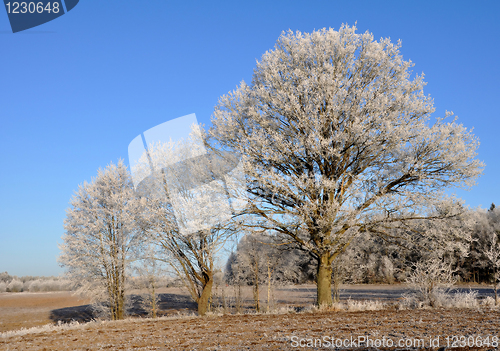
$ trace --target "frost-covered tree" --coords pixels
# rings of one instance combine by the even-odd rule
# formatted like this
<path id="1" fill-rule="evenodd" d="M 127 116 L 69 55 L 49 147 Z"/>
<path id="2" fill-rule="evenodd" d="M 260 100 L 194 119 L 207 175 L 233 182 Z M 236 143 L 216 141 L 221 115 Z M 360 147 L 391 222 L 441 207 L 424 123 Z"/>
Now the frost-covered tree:
<path id="1" fill-rule="evenodd" d="M 265 53 L 255 68 L 251 84 L 242 83 L 232 92 L 221 97 L 214 111 L 211 132 L 213 145 L 241 154 L 248 183 L 249 203 L 247 214 L 258 218 L 260 228 L 273 230 L 297 243 L 317 260 L 317 304 L 332 304 L 331 291 L 332 262 L 359 233 L 367 232 L 389 241 L 394 239 L 392 228 L 402 227 L 405 222 L 436 217 L 428 208 L 440 207 L 442 216 L 452 216 L 457 213 L 445 198 L 443 190 L 451 186 L 472 186 L 483 165 L 475 157 L 478 140 L 455 120 L 449 121 L 451 113 L 432 122 L 433 100 L 423 94 L 423 75 L 411 77 L 412 62 L 403 60 L 399 52 L 400 44 L 392 44 L 389 39 L 374 40 L 371 33 L 357 34 L 356 28 L 343 25 L 339 31 L 324 29 L 308 33 L 294 32 L 282 33 L 273 50 Z M 400 231 L 400 237 L 411 237 L 411 231 Z"/>
<path id="2" fill-rule="evenodd" d="M 248 281 L 253 287 L 254 306 L 256 311 L 260 313 L 260 293 L 259 284 L 263 279 L 263 271 L 266 264 L 265 260 L 267 255 L 264 253 L 263 246 L 256 235 L 248 235 L 242 238 L 238 246 L 243 246 L 244 248 L 238 257 L 238 262 L 240 266 L 248 272 Z"/>
<path id="3" fill-rule="evenodd" d="M 290 260 L 294 258 L 291 250 L 286 250 L 286 248 L 273 241 L 272 237 L 258 232 L 250 232 L 243 236 L 237 245 L 237 251 L 230 256 L 227 263 L 225 275 L 226 280 L 233 284 L 239 284 L 252 285 L 253 289 L 254 306 L 257 312 L 261 311 L 260 294 L 260 286 L 266 285 L 267 304 L 266 308 L 269 312 L 272 298 L 273 285 L 278 282 L 282 283 L 286 281 L 291 282 L 295 280 L 300 273 L 294 270 L 300 270 L 300 266 L 295 262 L 291 264 Z"/>
<path id="4" fill-rule="evenodd" d="M 485 254 L 488 259 L 490 264 L 493 271 L 493 281 L 495 297 L 495 305 L 499 304 L 498 303 L 498 293 L 497 291 L 500 284 L 500 241 L 499 237 L 500 231 L 497 233 L 495 233 L 490 236 L 490 240 L 491 240 L 489 249 L 485 251 Z"/>
<path id="5" fill-rule="evenodd" d="M 234 232 L 234 225 L 225 225 L 232 215 L 227 193 L 228 182 L 224 177 L 234 167 L 237 160 L 234 157 L 205 152 L 204 139 L 202 128 L 194 124 L 190 137 L 186 140 L 159 142 L 148 145 L 148 151 L 139 161 L 135 169 L 136 174 L 143 172 L 152 174 L 138 186 L 138 190 L 147 200 L 147 208 L 143 218 L 147 218 L 149 239 L 154 241 L 166 251 L 164 259 L 176 271 L 198 306 L 198 314 L 203 316 L 207 312 L 214 282 L 215 264 L 216 256 L 226 241 Z"/>
<path id="6" fill-rule="evenodd" d="M 464 279 L 476 282 L 491 282 L 493 272 L 492 261 L 486 256 L 486 252 L 490 250 L 495 246 L 492 244 L 495 239 L 495 232 L 498 239 L 500 239 L 500 220 L 499 211 L 493 206 L 487 211 L 480 208 L 469 212 L 474 222 L 471 232 L 472 236 L 469 253 L 465 259 L 460 264 L 460 271 Z"/>
<path id="7" fill-rule="evenodd" d="M 137 275 L 135 286 L 141 290 L 145 289 L 147 292 L 140 295 L 142 307 L 147 311 L 152 318 L 156 318 L 158 315 L 158 306 L 160 301 L 160 297 L 158 291 L 161 283 L 165 283 L 165 278 L 169 276 L 170 274 L 164 263 L 165 259 L 159 259 L 159 257 L 164 257 L 164 253 L 159 251 L 161 250 L 155 242 L 147 241 L 143 246 L 143 248 L 137 261 L 134 265 L 134 270 Z"/>
<path id="8" fill-rule="evenodd" d="M 230 283 L 236 283 L 240 281 L 245 284 L 252 285 L 255 279 L 255 265 L 250 262 L 258 260 L 259 272 L 259 280 L 263 282 L 267 282 L 269 273 L 268 268 L 270 262 L 272 269 L 272 281 L 281 284 L 304 284 L 312 281 L 316 268 L 315 263 L 307 253 L 297 249 L 292 245 L 287 245 L 280 241 L 276 237 L 257 232 L 249 232 L 239 241 L 236 251 L 232 253 L 228 259 L 225 270 L 225 280 Z"/>
<path id="9" fill-rule="evenodd" d="M 493 284 L 496 304 L 498 303 L 498 295 L 497 290 L 500 283 L 500 211 L 493 203 L 488 211 L 480 210 L 476 210 L 476 218 L 477 220 L 474 234 L 476 241 L 473 250 L 473 255 L 476 260 L 472 263 L 477 267 L 482 268 L 487 275 L 489 279 Z"/>
<path id="10" fill-rule="evenodd" d="M 69 278 L 79 285 L 79 291 L 91 297 L 97 302 L 105 301 L 105 306 L 109 307 L 110 316 L 114 320 L 123 318 L 125 311 L 125 295 L 128 270 L 131 263 L 136 257 L 137 249 L 141 247 L 142 235 L 140 216 L 143 210 L 143 201 L 137 198 L 132 185 L 130 176 L 124 163 L 120 160 L 116 165 L 112 163 L 104 169 L 99 169 L 98 174 L 90 183 L 84 182 L 78 189 L 71 200 L 64 224 L 65 232 L 62 238 L 63 242 L 60 246 L 61 254 L 59 258 L 60 264 L 64 267 Z"/>

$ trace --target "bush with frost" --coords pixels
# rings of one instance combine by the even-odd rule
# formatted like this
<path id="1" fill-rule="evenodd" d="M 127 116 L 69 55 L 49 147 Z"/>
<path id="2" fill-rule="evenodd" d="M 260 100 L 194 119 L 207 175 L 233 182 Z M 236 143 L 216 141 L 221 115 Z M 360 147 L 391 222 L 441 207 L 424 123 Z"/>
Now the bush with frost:
<path id="1" fill-rule="evenodd" d="M 445 307 L 462 308 L 477 308 L 480 306 L 478 298 L 478 292 L 475 290 L 470 290 L 465 292 L 457 292 L 449 296 L 446 302 Z"/>
<path id="2" fill-rule="evenodd" d="M 425 305 L 436 307 L 443 306 L 450 288 L 456 283 L 457 279 L 449 265 L 436 258 L 426 259 L 415 264 L 413 271 L 407 279 L 407 282 L 410 286 L 413 292 L 407 299 L 413 298 Z"/>
<path id="3" fill-rule="evenodd" d="M 19 292 L 23 291 L 23 282 L 17 279 L 13 279 L 7 286 L 7 291 L 12 292 Z"/>

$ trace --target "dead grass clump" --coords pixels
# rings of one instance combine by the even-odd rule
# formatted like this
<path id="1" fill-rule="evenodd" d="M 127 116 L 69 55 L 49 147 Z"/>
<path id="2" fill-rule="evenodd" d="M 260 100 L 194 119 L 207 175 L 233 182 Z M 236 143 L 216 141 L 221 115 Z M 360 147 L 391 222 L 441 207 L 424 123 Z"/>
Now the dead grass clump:
<path id="1" fill-rule="evenodd" d="M 0 332 L 0 338 L 7 338 L 17 336 L 24 336 L 30 334 L 45 333 L 54 331 L 71 330 L 79 329 L 86 325 L 90 323 L 94 323 L 96 322 L 80 323 L 75 321 L 68 324 L 58 323 L 57 325 L 51 324 L 47 324 L 42 326 L 27 328 L 22 328 L 19 330 Z"/>
<path id="2" fill-rule="evenodd" d="M 432 305 L 427 298 L 423 298 L 421 294 L 415 293 L 408 293 L 403 295 L 398 305 L 399 309 L 440 308 L 479 309 L 482 307 L 494 306 L 494 299 L 490 297 L 486 297 L 482 303 L 478 298 L 478 292 L 474 290 L 470 290 L 465 292 L 461 292 L 447 289 L 436 289 L 432 294 Z"/>
<path id="3" fill-rule="evenodd" d="M 377 300 L 356 300 L 348 299 L 348 300 L 335 303 L 330 306 L 320 306 L 320 307 L 313 305 L 306 306 L 303 310 L 305 312 L 337 312 L 339 311 L 346 312 L 378 311 L 388 309 L 391 307 L 391 304 L 385 303 L 381 301 Z"/>

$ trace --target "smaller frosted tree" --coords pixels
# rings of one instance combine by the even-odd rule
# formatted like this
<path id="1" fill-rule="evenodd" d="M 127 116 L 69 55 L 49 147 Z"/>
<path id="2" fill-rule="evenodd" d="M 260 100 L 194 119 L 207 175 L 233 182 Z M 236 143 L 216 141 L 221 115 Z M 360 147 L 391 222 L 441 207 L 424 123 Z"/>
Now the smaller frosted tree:
<path id="1" fill-rule="evenodd" d="M 158 293 L 158 289 L 166 280 L 161 277 L 166 277 L 172 274 L 170 273 L 162 260 L 157 259 L 162 256 L 162 252 L 159 252 L 160 248 L 156 245 L 154 243 L 146 242 L 143 249 L 141 251 L 141 255 L 135 266 L 135 271 L 137 275 L 138 284 L 138 288 L 147 290 L 146 293 L 141 294 L 142 307 L 148 311 L 150 316 L 154 318 L 158 317 L 158 310 L 160 301 L 160 297 Z"/>
<path id="2" fill-rule="evenodd" d="M 257 311 L 262 311 L 260 291 L 263 284 L 265 284 L 267 301 L 266 310 L 269 312 L 273 303 L 273 289 L 277 284 L 296 283 L 304 283 L 312 274 L 311 269 L 314 270 L 314 264 L 308 256 L 299 250 L 292 244 L 280 240 L 281 238 L 277 236 L 263 233 L 246 228 L 246 234 L 241 239 L 238 244 L 236 252 L 232 253 L 228 260 L 226 267 L 226 280 L 234 284 L 240 284 L 251 285 L 253 288 L 254 306 Z"/>
<path id="3" fill-rule="evenodd" d="M 84 295 L 91 297 L 95 302 L 101 302 L 104 298 L 112 320 L 123 319 L 125 311 L 125 295 L 127 274 L 131 261 L 136 257 L 136 250 L 140 245 L 140 221 L 139 217 L 142 211 L 141 201 L 135 195 L 127 169 L 121 159 L 117 165 L 111 164 L 104 169 L 99 169 L 98 174 L 90 183 L 85 182 L 80 186 L 71 200 L 64 224 L 65 233 L 62 238 L 63 242 L 60 246 L 61 254 L 59 258 L 60 264 L 67 269 L 67 276 L 79 285 L 78 291 Z"/>
<path id="4" fill-rule="evenodd" d="M 487 236 L 487 242 L 488 246 L 484 253 L 493 272 L 493 280 L 495 296 L 495 305 L 499 304 L 498 303 L 498 295 L 497 291 L 500 284 L 500 210 L 496 209 L 495 205 L 493 203 L 487 214 L 489 221 L 490 225 L 488 229 Z"/>
<path id="5" fill-rule="evenodd" d="M 494 289 L 495 297 L 495 305 L 499 304 L 498 303 L 498 295 L 497 291 L 500 284 L 500 242 L 498 239 L 497 235 L 491 235 L 491 245 L 489 249 L 484 253 L 490 262 L 491 266 L 493 270 Z"/>
<path id="6" fill-rule="evenodd" d="M 257 235 L 246 235 L 240 241 L 239 245 L 242 249 L 239 254 L 238 259 L 238 263 L 247 271 L 248 277 L 247 283 L 250 283 L 253 287 L 253 291 L 254 305 L 257 312 L 260 312 L 260 288 L 259 283 L 263 280 L 264 271 L 266 268 L 266 262 L 267 254 L 264 252 L 264 248 Z"/>
<path id="7" fill-rule="evenodd" d="M 230 155 L 205 151 L 203 129 L 193 124 L 189 138 L 176 141 L 159 141 L 148 145 L 148 152 L 143 154 L 134 170 L 138 174 L 152 174 L 138 185 L 138 189 L 146 198 L 146 210 L 144 216 L 147 220 L 148 240 L 152 240 L 166 252 L 163 260 L 171 266 L 182 280 L 194 301 L 198 304 L 198 315 L 204 315 L 208 310 L 214 282 L 215 264 L 218 252 L 222 249 L 226 240 L 235 233 L 234 224 L 230 224 L 230 214 L 235 210 L 227 195 L 231 187 L 232 177 L 226 175 L 237 165 L 237 159 Z"/>

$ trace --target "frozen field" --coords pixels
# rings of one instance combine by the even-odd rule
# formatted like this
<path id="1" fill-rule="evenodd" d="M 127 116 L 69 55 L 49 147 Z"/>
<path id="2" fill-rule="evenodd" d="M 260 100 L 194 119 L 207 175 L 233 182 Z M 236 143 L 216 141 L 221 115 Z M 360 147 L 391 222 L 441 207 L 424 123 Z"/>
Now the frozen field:
<path id="1" fill-rule="evenodd" d="M 500 314 L 498 310 L 482 309 L 431 309 L 398 311 L 394 306 L 380 311 L 347 312 L 343 311 L 313 312 L 295 312 L 314 302 L 315 291 L 314 285 L 276 289 L 275 295 L 276 305 L 282 309 L 278 314 L 259 314 L 225 315 L 215 313 L 203 318 L 185 315 L 194 313 L 195 307 L 181 289 L 163 289 L 160 307 L 165 316 L 155 320 L 140 318 L 116 322 L 94 322 L 66 327 L 42 328 L 28 332 L 3 334 L 0 338 L 0 350 L 98 350 L 102 349 L 145 350 L 240 350 L 244 349 L 261 350 L 273 349 L 280 350 L 293 349 L 296 343 L 316 342 L 316 349 L 329 349 L 327 342 L 338 339 L 354 341 L 365 338 L 376 342 L 391 339 L 393 343 L 402 342 L 424 342 L 426 347 L 438 337 L 441 347 L 453 342 L 453 336 L 474 337 L 474 343 L 490 336 L 489 345 L 474 349 L 496 349 L 491 342 L 493 336 L 500 337 Z M 0 294 L 0 332 L 10 331 L 72 319 L 84 321 L 89 319 L 91 311 L 84 301 L 65 293 L 32 293 Z M 344 286 L 341 295 L 342 299 L 364 300 L 378 300 L 390 304 L 396 301 L 406 289 L 401 286 L 366 285 L 362 286 Z M 480 296 L 492 292 L 484 287 L 476 287 Z M 251 290 L 243 293 L 250 305 Z M 261 293 L 263 307 L 265 307 L 264 288 Z M 229 289 L 225 293 L 227 299 L 229 294 Z M 362 349 L 360 344 L 354 349 Z M 319 338 L 323 344 L 319 347 Z"/>

